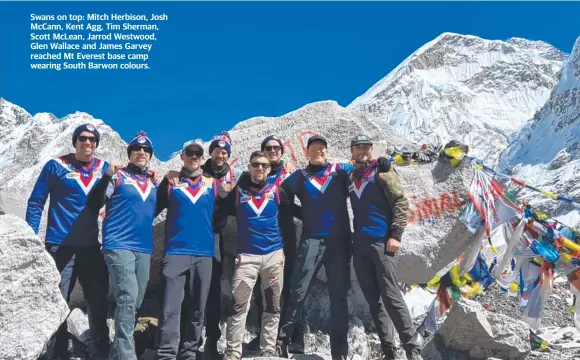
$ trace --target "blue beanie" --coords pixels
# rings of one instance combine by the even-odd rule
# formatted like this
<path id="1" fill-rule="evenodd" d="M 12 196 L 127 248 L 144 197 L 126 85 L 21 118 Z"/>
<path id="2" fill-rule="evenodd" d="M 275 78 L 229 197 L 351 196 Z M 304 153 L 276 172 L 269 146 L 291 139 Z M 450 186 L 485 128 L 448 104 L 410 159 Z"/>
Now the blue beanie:
<path id="1" fill-rule="evenodd" d="M 215 136 L 210 144 L 209 148 L 209 152 L 210 156 L 211 154 L 215 148 L 220 147 L 226 150 L 229 157 L 231 154 L 231 144 L 232 142 L 228 132 L 224 131 L 221 135 Z"/>
<path id="2" fill-rule="evenodd" d="M 140 131 L 130 142 L 128 145 L 127 150 L 128 156 L 130 156 L 131 150 L 132 147 L 136 145 L 143 145 L 149 147 L 150 151 L 145 151 L 150 153 L 151 157 L 153 156 L 153 146 L 151 141 L 148 137 L 145 131 Z"/>
<path id="3" fill-rule="evenodd" d="M 274 140 L 278 142 L 281 148 L 281 154 L 285 153 L 284 152 L 284 146 L 283 142 L 278 136 L 274 135 L 270 135 L 263 140 L 261 144 L 261 151 L 264 151 L 266 145 L 270 140 Z"/>
<path id="4" fill-rule="evenodd" d="M 88 124 L 83 124 L 79 126 L 75 129 L 73 133 L 72 138 L 73 147 L 76 147 L 76 141 L 78 136 L 84 131 L 92 133 L 96 138 L 96 147 L 98 147 L 100 139 L 100 135 L 95 126 L 87 123 Z"/>

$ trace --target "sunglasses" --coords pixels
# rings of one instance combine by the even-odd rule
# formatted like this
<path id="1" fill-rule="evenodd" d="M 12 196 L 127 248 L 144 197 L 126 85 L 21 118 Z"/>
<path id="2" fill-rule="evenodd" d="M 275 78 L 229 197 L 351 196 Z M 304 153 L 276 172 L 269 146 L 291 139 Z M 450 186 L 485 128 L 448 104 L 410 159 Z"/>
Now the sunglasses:
<path id="1" fill-rule="evenodd" d="M 142 150 L 146 152 L 150 152 L 151 150 L 148 146 L 144 145 L 134 145 L 129 149 L 132 151 L 138 152 L 138 151 Z"/>
<path id="2" fill-rule="evenodd" d="M 249 165 L 254 168 L 258 168 L 261 167 L 265 169 L 270 167 L 270 164 L 267 163 L 253 162 Z"/>
<path id="3" fill-rule="evenodd" d="M 196 150 L 186 149 L 185 151 L 184 149 L 184 154 L 189 157 L 195 156 L 198 157 L 202 157 L 203 155 L 203 150 Z"/>
<path id="4" fill-rule="evenodd" d="M 78 136 L 77 139 L 82 143 L 86 142 L 88 140 L 92 143 L 96 143 L 96 137 L 92 136 Z"/>
<path id="5" fill-rule="evenodd" d="M 272 151 L 276 152 L 280 150 L 281 148 L 281 146 L 265 146 L 265 150 L 268 151 Z"/>

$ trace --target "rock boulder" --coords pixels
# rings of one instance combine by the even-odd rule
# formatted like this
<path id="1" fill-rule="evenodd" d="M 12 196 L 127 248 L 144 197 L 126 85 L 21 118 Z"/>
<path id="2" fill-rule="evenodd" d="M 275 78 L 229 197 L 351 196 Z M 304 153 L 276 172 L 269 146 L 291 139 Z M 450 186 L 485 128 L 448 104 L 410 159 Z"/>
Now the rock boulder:
<path id="1" fill-rule="evenodd" d="M 0 336 L 0 359 L 37 359 L 45 350 L 48 341 L 67 317 L 69 309 L 59 290 L 60 276 L 50 255 L 44 250 L 44 245 L 23 219 L 13 215 L 0 215 L 0 251 L 2 260 L 0 262 Z"/>
<path id="2" fill-rule="evenodd" d="M 524 360 L 531 350 L 529 338 L 530 328 L 525 322 L 513 319 L 507 316 L 486 311 L 480 303 L 462 298 L 453 308 L 440 329 L 440 334 L 446 346 L 452 349 L 467 352 L 473 359 L 487 359 L 492 356 L 506 360 Z"/>

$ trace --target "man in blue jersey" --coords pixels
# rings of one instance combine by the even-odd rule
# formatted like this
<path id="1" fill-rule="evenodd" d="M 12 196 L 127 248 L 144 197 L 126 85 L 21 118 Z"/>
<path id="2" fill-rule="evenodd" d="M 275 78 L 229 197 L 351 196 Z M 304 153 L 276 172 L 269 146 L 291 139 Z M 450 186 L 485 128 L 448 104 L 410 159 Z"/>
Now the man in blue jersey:
<path id="1" fill-rule="evenodd" d="M 211 283 L 207 301 L 205 321 L 206 325 L 206 343 L 204 347 L 204 353 L 208 355 L 211 359 L 217 359 L 221 360 L 217 345 L 221 335 L 220 323 L 222 315 L 221 292 L 221 279 L 223 268 L 224 253 L 222 232 L 226 225 L 227 221 L 227 217 L 217 221 L 215 218 L 213 222 L 214 240 L 214 254 L 213 258 Z M 214 137 L 209 146 L 209 150 L 210 158 L 201 166 L 203 173 L 217 180 L 220 198 L 225 197 L 237 183 L 242 172 L 239 168 L 234 168 L 233 163 L 228 164 L 232 148 L 232 141 L 228 132 L 224 131 L 219 135 Z M 166 176 L 170 184 L 175 185 L 179 184 L 179 173 L 171 170 Z"/>
<path id="2" fill-rule="evenodd" d="M 153 147 L 151 141 L 144 132 L 139 132 L 129 143 L 127 149 L 129 164 L 122 168 L 117 164 L 113 164 L 103 178 L 103 182 L 98 185 L 91 196 L 96 202 L 105 203 L 106 213 L 103 222 L 103 250 L 110 275 L 116 302 L 115 319 L 115 336 L 112 350 L 109 358 L 113 360 L 137 360 L 133 338 L 137 315 L 142 303 L 149 278 L 151 256 L 153 252 L 153 222 L 156 212 L 157 186 L 149 169 L 148 165 L 153 155 Z"/>
<path id="3" fill-rule="evenodd" d="M 290 337 L 293 333 L 297 316 L 302 310 L 311 281 L 324 263 L 327 274 L 331 316 L 330 325 L 331 354 L 333 359 L 345 359 L 348 352 L 347 334 L 348 330 L 348 312 L 347 295 L 350 288 L 350 236 L 351 230 L 346 201 L 348 174 L 353 169 L 353 164 L 328 163 L 327 158 L 327 140 L 317 134 L 307 141 L 308 166 L 293 173 L 281 185 L 292 201 L 297 195 L 302 205 L 303 230 L 295 261 L 289 296 L 285 304 L 281 320 L 277 356 L 288 357 L 288 348 Z"/>
<path id="4" fill-rule="evenodd" d="M 61 274 L 60 290 L 66 300 L 70 302 L 70 294 L 78 277 L 86 300 L 91 338 L 90 350 L 92 359 L 106 358 L 109 348 L 108 328 L 106 323 L 107 309 L 108 274 L 98 238 L 98 209 L 87 205 L 88 195 L 93 186 L 101 181 L 102 175 L 108 170 L 109 164 L 93 155 L 99 144 L 100 135 L 93 124 L 83 124 L 74 130 L 72 140 L 76 152 L 50 160 L 43 168 L 28 201 L 26 220 L 37 235 L 38 233 L 44 206 L 49 195 L 50 199 L 45 241 L 46 248 L 54 259 L 58 270 Z M 56 338 L 54 353 L 50 358 L 68 359 L 68 334 L 66 320 L 59 329 Z"/>
<path id="5" fill-rule="evenodd" d="M 290 337 L 294 331 L 296 320 L 303 308 L 305 299 L 312 279 L 324 264 L 330 300 L 330 338 L 332 359 L 346 359 L 348 352 L 348 308 L 347 297 L 350 287 L 351 231 L 346 200 L 348 196 L 348 177 L 354 166 L 353 164 L 327 162 L 327 140 L 320 135 L 310 137 L 307 143 L 308 166 L 293 173 L 281 184 L 292 203 L 296 195 L 299 199 L 302 207 L 303 231 L 297 251 L 291 280 L 290 293 L 285 304 L 281 320 L 277 352 L 277 356 L 288 357 Z M 381 172 L 388 163 L 385 157 L 379 159 Z"/>
<path id="6" fill-rule="evenodd" d="M 237 360 L 242 358 L 242 342 L 245 332 L 245 324 L 254 286 L 259 277 L 262 284 L 261 291 L 266 305 L 262 314 L 262 322 L 260 346 L 262 357 L 272 357 L 275 353 L 280 311 L 280 301 L 283 284 L 284 258 L 283 243 L 278 221 L 278 207 L 294 207 L 294 204 L 289 202 L 283 190 L 279 189 L 278 185 L 267 180 L 270 167 L 270 161 L 262 151 L 256 151 L 251 154 L 249 168 L 251 179 L 246 183 L 239 183 L 220 205 L 220 218 L 223 211 L 229 212 L 236 216 L 238 232 L 238 252 L 234 277 L 232 284 L 232 297 L 233 303 L 230 309 L 227 326 L 227 347 L 225 360 Z"/>
<path id="7" fill-rule="evenodd" d="M 373 159 L 373 144 L 369 137 L 360 134 L 351 141 L 352 158 L 356 165 L 349 177 L 350 198 L 354 217 L 353 250 L 353 265 L 363 294 L 367 302 L 381 342 L 384 360 L 395 360 L 397 353 L 393 325 L 398 333 L 409 360 L 421 360 L 420 347 L 417 334 L 404 299 L 398 287 L 398 281 L 396 273 L 396 255 L 400 247 L 401 239 L 408 220 L 408 202 L 396 172 L 392 168 L 379 174 L 377 161 Z"/>
<path id="8" fill-rule="evenodd" d="M 288 295 L 291 275 L 295 257 L 297 241 L 296 228 L 294 221 L 294 216 L 295 208 L 283 206 L 279 210 L 278 221 L 283 240 L 285 260 L 284 275 L 284 285 L 281 298 L 286 299 Z M 261 142 L 261 151 L 263 151 L 270 163 L 270 171 L 268 175 L 268 182 L 279 185 L 294 171 L 294 164 L 281 160 L 284 153 L 284 143 L 281 138 L 275 135 L 269 135 Z M 301 316 L 299 316 L 297 325 L 292 337 L 291 351 L 294 353 L 304 353 L 304 332 L 305 328 Z M 247 345 L 250 350 L 260 350 L 260 333 Z M 263 313 L 262 297 L 258 294 L 255 298 L 256 307 L 258 313 Z M 245 171 L 240 178 L 240 182 L 250 181 L 250 173 Z M 261 289 L 261 282 L 259 278 L 254 289 Z"/>
<path id="9" fill-rule="evenodd" d="M 165 225 L 165 255 L 162 266 L 162 282 L 164 291 L 162 311 L 159 326 L 159 342 L 157 352 L 157 360 L 173 359 L 192 360 L 197 358 L 202 339 L 201 339 L 206 304 L 210 287 L 214 252 L 214 233 L 212 224 L 215 201 L 218 196 L 218 187 L 217 180 L 203 173 L 201 166 L 204 153 L 202 146 L 193 141 L 185 145 L 180 156 L 184 164 L 179 174 L 179 184 L 173 186 L 166 177 L 159 186 L 157 201 L 157 213 L 168 208 Z"/>

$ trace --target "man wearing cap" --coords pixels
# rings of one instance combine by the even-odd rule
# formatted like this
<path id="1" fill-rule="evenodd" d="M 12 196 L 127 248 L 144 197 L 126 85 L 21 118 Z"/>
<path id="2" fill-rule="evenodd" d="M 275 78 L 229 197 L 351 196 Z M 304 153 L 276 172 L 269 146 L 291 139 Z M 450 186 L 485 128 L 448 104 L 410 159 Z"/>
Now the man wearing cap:
<path id="1" fill-rule="evenodd" d="M 401 239 L 408 220 L 408 202 L 396 172 L 392 168 L 379 174 L 377 160 L 373 159 L 373 144 L 369 137 L 360 134 L 351 140 L 351 155 L 355 163 L 355 169 L 349 174 L 349 184 L 350 198 L 354 217 L 353 248 L 353 263 L 356 275 L 377 330 L 385 360 L 395 360 L 397 353 L 393 323 L 398 333 L 409 360 L 421 360 L 420 347 L 417 334 L 404 299 L 398 287 L 398 281 L 396 273 L 396 255 L 400 247 Z"/>
<path id="2" fill-rule="evenodd" d="M 153 252 L 153 222 L 156 212 L 157 185 L 152 178 L 148 165 L 153 155 L 153 146 L 145 132 L 139 132 L 129 143 L 127 149 L 129 163 L 125 168 L 116 163 L 111 166 L 103 177 L 103 181 L 96 186 L 90 199 L 99 205 L 105 204 L 106 212 L 103 222 L 103 250 L 111 279 L 116 302 L 115 319 L 115 336 L 110 359 L 137 360 L 133 337 L 137 315 L 142 303 L 149 278 L 151 256 Z"/>
<path id="3" fill-rule="evenodd" d="M 90 347 L 91 359 L 105 359 L 109 350 L 108 328 L 106 323 L 107 309 L 108 275 L 106 266 L 98 239 L 98 209 L 87 206 L 88 195 L 93 186 L 101 182 L 102 174 L 108 170 L 110 164 L 94 156 L 101 136 L 93 124 L 82 124 L 73 131 L 72 142 L 75 152 L 48 161 L 43 168 L 28 200 L 26 221 L 37 235 L 46 199 L 50 196 L 45 242 L 46 249 L 54 259 L 61 276 L 60 291 L 68 303 L 77 275 L 87 304 L 91 341 Z M 56 338 L 53 358 L 68 359 L 68 334 L 66 320 L 59 329 Z"/>
<path id="4" fill-rule="evenodd" d="M 303 230 L 295 259 L 289 294 L 282 316 L 277 349 L 277 356 L 288 357 L 289 339 L 293 332 L 298 314 L 302 311 L 304 303 L 311 281 L 323 264 L 325 266 L 330 302 L 330 338 L 332 359 L 346 359 L 348 352 L 348 307 L 347 298 L 350 282 L 351 232 L 346 200 L 348 195 L 348 177 L 354 166 L 353 164 L 327 162 L 327 142 L 324 137 L 316 135 L 309 138 L 307 144 L 308 166 L 291 174 L 281 185 L 293 203 L 294 196 L 299 197 L 302 207 Z M 381 157 L 381 171 L 388 160 Z"/>
<path id="5" fill-rule="evenodd" d="M 204 351 L 210 358 L 215 359 L 220 358 L 217 345 L 221 335 L 220 322 L 222 314 L 221 297 L 221 279 L 223 267 L 223 261 L 224 253 L 222 232 L 227 223 L 227 216 L 223 220 L 216 221 L 215 217 L 213 221 L 214 241 L 214 253 L 213 258 L 211 283 L 207 301 L 205 321 L 206 323 L 206 336 L 207 342 L 204 347 Z M 201 167 L 204 173 L 217 180 L 219 197 L 224 199 L 237 183 L 240 177 L 242 172 L 239 168 L 235 168 L 227 162 L 231 154 L 232 141 L 228 132 L 224 131 L 219 135 L 214 137 L 211 142 L 209 148 L 210 157 Z M 165 175 L 171 185 L 176 185 L 180 184 L 179 173 L 174 171 L 170 171 Z"/>
<path id="6" fill-rule="evenodd" d="M 165 225 L 165 255 L 162 266 L 162 284 L 164 291 L 162 311 L 159 326 L 159 342 L 157 352 L 157 359 L 196 359 L 202 341 L 201 337 L 205 311 L 212 275 L 212 259 L 214 255 L 214 233 L 212 223 L 215 202 L 218 197 L 218 187 L 217 180 L 203 173 L 201 166 L 204 153 L 202 146 L 194 142 L 188 142 L 184 147 L 180 156 L 183 162 L 183 166 L 179 173 L 179 185 L 170 184 L 167 177 L 160 183 L 157 200 L 157 214 L 166 208 L 168 209 Z"/>
<path id="7" fill-rule="evenodd" d="M 285 259 L 284 272 L 284 278 L 282 296 L 284 299 L 288 296 L 290 281 L 297 243 L 296 228 L 294 220 L 295 207 L 288 207 L 284 206 L 279 209 L 278 216 L 278 222 L 282 236 Z M 282 158 L 284 154 L 284 143 L 281 138 L 275 135 L 269 135 L 261 142 L 261 150 L 269 160 L 270 164 L 270 171 L 267 178 L 268 183 L 274 184 L 278 186 L 294 171 L 294 165 L 290 162 L 286 163 Z M 304 353 L 304 325 L 302 320 L 302 316 L 299 316 L 296 328 L 292 337 L 293 352 L 298 353 Z M 260 333 L 249 343 L 248 348 L 251 350 L 259 350 Z M 257 312 L 259 313 L 263 312 L 262 296 L 255 296 Z M 250 178 L 250 173 L 247 171 L 241 175 L 239 183 L 246 183 Z M 259 292 L 261 285 L 261 281 L 259 277 L 254 288 Z M 259 317 L 259 324 L 262 319 Z"/>

